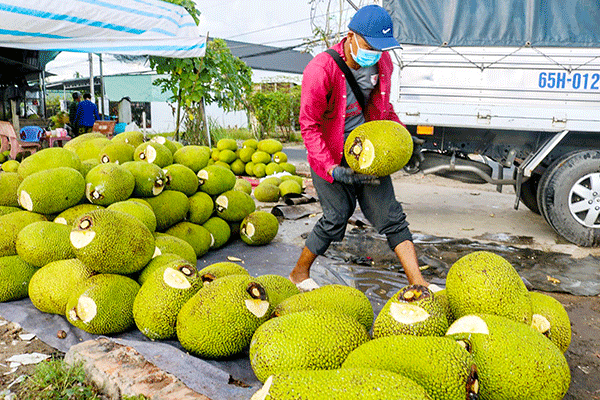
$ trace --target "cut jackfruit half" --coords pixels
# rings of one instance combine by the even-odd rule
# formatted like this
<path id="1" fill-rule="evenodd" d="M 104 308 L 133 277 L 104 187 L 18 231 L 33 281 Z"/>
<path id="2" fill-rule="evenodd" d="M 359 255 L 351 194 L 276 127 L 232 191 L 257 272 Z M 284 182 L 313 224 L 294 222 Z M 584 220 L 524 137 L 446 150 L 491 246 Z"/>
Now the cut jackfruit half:
<path id="1" fill-rule="evenodd" d="M 254 235 L 256 230 L 254 226 L 251 222 L 250 222 L 246 224 L 245 228 L 245 232 L 244 232 L 247 237 L 251 239 Z"/>
<path id="2" fill-rule="evenodd" d="M 477 316 L 473 315 L 468 315 L 462 317 L 455 321 L 448 329 L 445 335 L 450 335 L 460 333 L 474 333 L 489 334 L 489 330 L 486 322 L 481 318 Z"/>
<path id="3" fill-rule="evenodd" d="M 33 203 L 31 197 L 26 191 L 22 190 L 20 193 L 19 200 L 19 204 L 25 209 L 29 211 L 33 211 Z"/>
<path id="4" fill-rule="evenodd" d="M 80 296 L 77 303 L 77 306 L 69 311 L 70 317 L 73 321 L 80 320 L 87 324 L 93 320 L 97 313 L 97 308 L 96 304 L 92 298 L 85 296 Z"/>
<path id="5" fill-rule="evenodd" d="M 254 315 L 259 318 L 262 318 L 267 312 L 269 308 L 269 302 L 265 300 L 255 299 L 246 299 L 245 304 L 246 308 Z"/>
<path id="6" fill-rule="evenodd" d="M 86 246 L 92 242 L 95 237 L 96 232 L 92 231 L 72 231 L 70 234 L 70 239 L 71 243 L 76 249 L 80 249 Z"/>
<path id="7" fill-rule="evenodd" d="M 359 168 L 366 168 L 370 167 L 373 162 L 375 158 L 375 149 L 371 141 L 366 138 L 363 142 L 362 151 L 359 156 Z"/>
<path id="8" fill-rule="evenodd" d="M 431 316 L 426 310 L 421 307 L 410 304 L 405 303 L 393 302 L 390 306 L 390 315 L 398 322 L 404 324 L 409 325 L 427 320 Z"/>
<path id="9" fill-rule="evenodd" d="M 191 285 L 184 273 L 172 268 L 166 268 L 163 274 L 163 281 L 169 286 L 175 289 L 187 289 L 191 287 Z"/>

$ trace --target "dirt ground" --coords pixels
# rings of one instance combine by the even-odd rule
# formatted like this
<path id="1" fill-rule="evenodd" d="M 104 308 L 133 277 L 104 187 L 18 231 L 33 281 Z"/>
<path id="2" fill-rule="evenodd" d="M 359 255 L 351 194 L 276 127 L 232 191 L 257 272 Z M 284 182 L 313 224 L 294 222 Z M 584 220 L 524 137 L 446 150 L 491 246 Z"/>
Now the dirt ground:
<path id="1" fill-rule="evenodd" d="M 496 236 L 485 236 L 491 233 L 503 233 L 532 238 L 521 245 L 548 251 L 560 251 L 582 257 L 589 255 L 600 256 L 600 249 L 582 249 L 560 240 L 540 218 L 522 207 L 517 211 L 511 209 L 514 199 L 510 193 L 497 193 L 492 186 L 466 185 L 440 178 L 398 174 L 393 178 L 397 196 L 403 203 L 410 220 L 413 232 L 440 236 L 463 237 L 475 240 L 503 240 Z M 559 300 L 568 312 L 572 327 L 572 342 L 565 355 L 570 366 L 572 381 L 565 400 L 600 400 L 600 296 L 577 296 L 554 292 L 548 294 Z M 7 359 L 14 355 L 39 353 L 62 358 L 61 353 L 37 339 L 20 336 L 25 333 L 19 326 L 0 317 L 0 399 L 19 399 L 13 395 L 18 392 L 19 380 L 33 371 L 35 365 L 22 365 L 15 368 Z M 306 222 L 299 219 L 298 224 L 304 227 Z M 297 235 L 306 228 L 296 230 Z M 295 239 L 289 243 L 299 243 Z"/>

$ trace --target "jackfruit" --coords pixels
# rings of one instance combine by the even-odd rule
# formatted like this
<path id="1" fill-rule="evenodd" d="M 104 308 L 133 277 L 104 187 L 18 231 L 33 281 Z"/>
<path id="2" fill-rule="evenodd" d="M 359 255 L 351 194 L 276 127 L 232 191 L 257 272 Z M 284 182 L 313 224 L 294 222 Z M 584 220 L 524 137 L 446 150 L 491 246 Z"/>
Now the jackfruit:
<path id="1" fill-rule="evenodd" d="M 16 246 L 16 238 L 21 229 L 32 223 L 39 221 L 45 221 L 46 219 L 43 215 L 27 211 L 19 211 L 0 216 L 0 257 L 6 256 L 17 255 Z"/>
<path id="2" fill-rule="evenodd" d="M 237 145 L 236 140 L 227 138 L 224 138 L 217 141 L 217 148 L 219 151 L 228 150 L 233 151 L 233 152 L 237 150 Z"/>
<path id="3" fill-rule="evenodd" d="M 247 162 L 245 166 L 245 171 L 248 176 L 254 176 L 253 170 L 255 165 L 254 162 L 250 161 L 251 162 Z"/>
<path id="4" fill-rule="evenodd" d="M 530 325 L 532 316 L 531 303 L 527 289 L 519 275 L 512 265 L 501 256 L 485 251 L 478 251 L 463 256 L 452 265 L 448 272 L 446 280 L 446 289 L 451 310 L 455 318 L 470 314 L 485 313 L 504 316 Z"/>
<path id="5" fill-rule="evenodd" d="M 190 244 L 194 250 L 197 258 L 198 258 L 207 253 L 210 248 L 212 241 L 210 232 L 207 229 L 200 225 L 185 221 L 183 221 L 169 228 L 165 233 L 179 238 Z"/>
<path id="6" fill-rule="evenodd" d="M 302 189 L 303 192 L 305 188 L 305 184 L 303 178 L 297 175 L 282 175 L 281 177 L 282 181 L 291 180 L 293 180 L 298 183 L 298 184 Z"/>
<path id="7" fill-rule="evenodd" d="M 251 196 L 243 192 L 235 190 L 229 190 L 218 196 L 215 201 L 215 208 L 218 216 L 223 219 L 229 221 L 240 221 L 256 209 L 255 203 Z"/>
<path id="8" fill-rule="evenodd" d="M 242 266 L 238 264 L 231 262 L 217 262 L 209 265 L 201 269 L 199 273 L 204 284 L 208 284 L 216 279 L 221 278 L 225 276 L 236 275 L 245 275 L 249 276 L 249 272 Z"/>
<path id="9" fill-rule="evenodd" d="M 149 142 L 158 143 L 164 146 L 170 151 L 172 155 L 178 150 L 177 146 L 170 140 L 166 138 L 163 136 L 158 135 L 153 137 L 149 140 L 151 141 Z"/>
<path id="10" fill-rule="evenodd" d="M 236 175 L 243 175 L 245 172 L 245 163 L 239 159 L 235 159 L 230 165 L 232 172 Z"/>
<path id="11" fill-rule="evenodd" d="M 437 292 L 435 292 L 435 297 L 437 301 L 441 304 L 443 309 L 445 313 L 449 324 L 451 324 L 455 319 L 452 313 L 449 302 L 446 289 L 444 289 Z"/>
<path id="12" fill-rule="evenodd" d="M 254 152 L 251 157 L 251 161 L 256 165 L 257 164 L 263 164 L 265 165 L 271 162 L 271 155 L 268 153 L 259 150 Z"/>
<path id="13" fill-rule="evenodd" d="M 267 176 L 272 175 L 278 173 L 280 173 L 284 171 L 282 167 L 278 164 L 273 162 L 269 162 L 265 167 L 265 173 Z"/>
<path id="14" fill-rule="evenodd" d="M 268 177 L 261 180 L 260 183 L 268 183 L 277 186 L 279 186 L 283 181 L 282 179 L 276 176 L 270 176 L 272 177 Z"/>
<path id="15" fill-rule="evenodd" d="M 311 291 L 299 293 L 284 300 L 273 311 L 273 316 L 282 316 L 301 311 L 316 310 L 325 310 L 342 313 L 354 318 L 369 330 L 373 324 L 374 314 L 370 301 L 363 292 L 355 288 L 343 285 L 335 284 L 332 284 L 323 286 Z"/>
<path id="16" fill-rule="evenodd" d="M 241 178 L 237 178 L 233 190 L 238 190 L 246 193 L 251 196 L 252 190 L 252 185 L 248 180 Z"/>
<path id="17" fill-rule="evenodd" d="M 169 149 L 165 146 L 159 143 L 153 142 L 145 142 L 138 146 L 133 153 L 133 157 L 134 161 L 142 161 L 155 164 L 162 168 L 173 163 L 173 155 Z"/>
<path id="18" fill-rule="evenodd" d="M 139 284 L 129 277 L 116 274 L 97 274 L 80 283 L 78 287 L 71 292 L 66 307 L 66 316 L 69 322 L 76 327 L 92 334 L 103 335 L 123 332 L 134 326 L 133 311 L 133 302 L 140 288 Z"/>
<path id="19" fill-rule="evenodd" d="M 366 122 L 355 128 L 349 135 L 344 144 L 344 156 L 350 168 L 359 173 L 380 176 L 387 176 L 403 168 L 408 162 L 412 155 L 413 149 L 413 143 L 412 136 L 405 127 L 395 121 L 383 120 Z"/>
<path id="20" fill-rule="evenodd" d="M 119 211 L 131 215 L 137 219 L 141 222 L 148 228 L 150 232 L 154 232 L 156 230 L 157 222 L 156 217 L 152 208 L 139 202 L 126 200 L 118 202 L 112 204 L 107 207 L 108 210 Z"/>
<path id="21" fill-rule="evenodd" d="M 290 194 L 301 194 L 302 192 L 302 187 L 294 180 L 289 180 L 282 182 L 279 186 L 279 190 L 282 197 L 287 195 Z"/>
<path id="22" fill-rule="evenodd" d="M 128 199 L 133 193 L 135 186 L 135 179 L 132 173 L 127 169 L 116 163 L 107 163 L 105 164 L 100 164 L 90 170 L 86 177 L 85 193 L 86 197 L 90 203 L 105 206 Z"/>
<path id="23" fill-rule="evenodd" d="M 299 289 L 288 279 L 280 275 L 271 274 L 259 275 L 256 279 L 265 289 L 272 308 L 276 308 L 281 302 L 291 297 L 300 293 Z"/>
<path id="24" fill-rule="evenodd" d="M 35 272 L 29 284 L 28 294 L 32 303 L 38 310 L 48 313 L 64 315 L 66 307 L 71 291 L 78 287 L 88 278 L 95 274 L 93 271 L 76 258 L 58 260 L 47 264 Z"/>
<path id="25" fill-rule="evenodd" d="M 34 173 L 26 177 L 19 186 L 18 190 L 19 202 L 20 206 L 29 211 L 44 214 L 57 214 L 77 204 L 84 197 L 85 191 L 85 181 L 80 172 L 72 168 L 64 167 L 59 167 Z"/>
<path id="26" fill-rule="evenodd" d="M 133 161 L 133 153 L 135 149 L 131 144 L 114 142 L 103 147 L 99 155 L 98 160 L 99 163 L 111 163 L 122 164 L 126 162 Z"/>
<path id="27" fill-rule="evenodd" d="M 2 164 L 2 171 L 7 172 L 17 172 L 20 164 L 18 161 L 14 160 L 10 160 L 3 163 Z"/>
<path id="28" fill-rule="evenodd" d="M 141 161 L 134 161 L 132 162 L 124 163 L 123 167 L 130 171 L 133 175 L 135 179 L 135 185 L 133 195 L 146 198 L 156 196 L 162 192 L 166 183 L 166 177 L 163 170 L 158 165 Z"/>
<path id="29" fill-rule="evenodd" d="M 18 300 L 27 297 L 28 293 L 28 286 L 32 276 L 33 276 L 37 269 L 32 265 L 26 262 L 19 255 L 12 255 L 0 257 L 0 302 L 4 302 Z"/>
<path id="30" fill-rule="evenodd" d="M 254 163 L 254 165 L 252 171 L 252 175 L 257 177 L 260 178 L 265 177 L 266 175 L 266 165 L 263 163 Z"/>
<path id="31" fill-rule="evenodd" d="M 206 193 L 202 192 L 198 192 L 192 196 L 188 198 L 189 206 L 188 215 L 187 217 L 188 221 L 200 225 L 207 221 L 213 213 L 214 209 L 214 203 L 211 197 Z"/>
<path id="32" fill-rule="evenodd" d="M 157 233 L 155 237 L 155 257 L 162 254 L 171 253 L 178 255 L 185 260 L 195 265 L 197 260 L 196 254 L 194 248 L 186 241 L 178 237 L 162 233 Z"/>
<path id="33" fill-rule="evenodd" d="M 17 190 L 22 181 L 17 172 L 2 172 L 0 175 L 0 206 L 13 207 L 19 207 L 18 199 Z"/>
<path id="34" fill-rule="evenodd" d="M 138 131 L 126 131 L 128 132 L 123 132 L 113 137 L 112 141 L 116 143 L 125 143 L 130 145 L 136 148 L 144 142 L 144 136 L 142 132 Z"/>
<path id="35" fill-rule="evenodd" d="M 278 152 L 282 152 L 283 146 L 281 142 L 275 139 L 263 139 L 258 142 L 257 147 L 258 150 L 261 151 L 268 153 L 270 155 L 274 154 Z"/>
<path id="36" fill-rule="evenodd" d="M 252 154 L 256 151 L 254 148 L 250 147 L 243 147 L 242 149 L 241 147 L 239 154 L 239 158 L 242 162 L 247 163 L 251 161 L 252 159 Z"/>
<path id="37" fill-rule="evenodd" d="M 275 153 L 274 153 L 272 157 L 273 161 L 278 164 L 285 163 L 287 162 L 288 158 L 286 154 L 284 152 L 280 151 Z"/>
<path id="38" fill-rule="evenodd" d="M 277 219 L 273 214 L 263 211 L 254 211 L 242 220 L 240 227 L 240 237 L 246 244 L 253 245 L 264 245 L 270 243 L 278 233 L 279 223 Z"/>
<path id="39" fill-rule="evenodd" d="M 247 147 L 255 149 L 257 149 L 258 143 L 259 142 L 255 139 L 253 138 L 245 140 L 242 144 L 242 148 L 246 148 Z"/>
<path id="40" fill-rule="evenodd" d="M 220 166 L 231 171 L 231 166 L 227 163 L 220 160 L 215 162 L 214 163 L 215 166 Z M 233 171 L 232 172 L 233 174 Z"/>
<path id="41" fill-rule="evenodd" d="M 287 172 L 293 175 L 297 174 L 296 173 L 296 168 L 293 164 L 286 162 L 284 162 L 279 164 L 285 172 Z"/>
<path id="42" fill-rule="evenodd" d="M 156 230 L 163 232 L 167 229 L 185 219 L 189 209 L 189 204 L 187 196 L 183 193 L 178 191 L 167 190 L 155 197 L 150 197 L 146 199 L 154 211 L 157 223 Z"/>
<path id="43" fill-rule="evenodd" d="M 219 161 L 229 164 L 233 162 L 233 161 L 237 159 L 237 157 L 234 151 L 228 149 L 224 149 L 219 152 Z"/>
<path id="44" fill-rule="evenodd" d="M 202 226 L 210 232 L 211 236 L 211 249 L 217 249 L 221 247 L 229 241 L 231 233 L 230 228 L 228 224 L 224 219 L 217 217 L 210 217 Z"/>
<path id="45" fill-rule="evenodd" d="M 362 345 L 349 354 L 341 368 L 363 368 L 383 370 L 400 374 L 411 379 L 424 388 L 433 400 L 455 400 L 476 399 L 478 394 L 479 386 L 476 367 L 472 356 L 465 348 L 455 341 L 445 337 L 400 335 L 396 335 L 372 340 Z"/>
<path id="46" fill-rule="evenodd" d="M 170 253 L 165 253 L 158 255 L 154 256 L 151 260 L 140 272 L 137 278 L 138 283 L 141 285 L 158 269 L 167 264 L 173 262 L 190 263 L 178 254 Z M 195 253 L 194 256 L 195 259 Z"/>
<path id="47" fill-rule="evenodd" d="M 427 287 L 419 285 L 410 285 L 402 288 L 388 300 L 380 312 L 375 321 L 373 327 L 373 338 L 402 334 L 420 336 L 443 336 L 449 326 L 448 321 L 442 305 L 436 299 L 434 293 L 430 291 Z"/>
<path id="48" fill-rule="evenodd" d="M 532 327 L 540 332 L 550 339 L 564 354 L 569 347 L 571 340 L 571 328 L 569 316 L 561 303 L 553 297 L 543 293 L 537 292 L 530 292 L 530 296 L 532 307 Z"/>
<path id="49" fill-rule="evenodd" d="M 165 172 L 166 180 L 165 190 L 173 190 L 183 192 L 186 196 L 190 196 L 196 193 L 199 183 L 197 175 L 189 168 L 181 164 L 172 164 L 166 167 L 162 170 Z"/>
<path id="50" fill-rule="evenodd" d="M 248 346 L 256 329 L 267 319 L 269 306 L 264 289 L 252 277 L 243 275 L 231 275 L 216 280 L 196 293 L 193 297 L 184 304 L 177 318 L 176 326 L 177 338 L 184 349 L 200 357 L 213 358 L 220 358 L 232 356 L 239 353 Z"/>
<path id="51" fill-rule="evenodd" d="M 275 400 L 316 399 L 339 400 L 355 399 L 368 400 L 395 399 L 426 400 L 431 399 L 422 387 L 413 381 L 401 375 L 386 371 L 360 368 L 360 369 L 318 370 L 303 370 L 291 371 L 270 376 L 261 389 L 252 396 L 250 400 Z"/>
<path id="52" fill-rule="evenodd" d="M 460 318 L 451 325 L 446 334 L 469 348 L 477 367 L 480 386 L 479 394 L 481 399 L 512 399 L 557 400 L 563 399 L 569 387 L 571 377 L 569 366 L 560 349 L 540 333 L 528 325 L 500 316 L 488 314 L 472 314 Z"/>
<path id="53" fill-rule="evenodd" d="M 268 182 L 262 182 L 254 188 L 254 196 L 258 201 L 265 202 L 277 202 L 280 197 L 280 192 L 279 187 L 272 184 Z"/>
<path id="54" fill-rule="evenodd" d="M 197 174 L 200 170 L 204 168 L 208 165 L 208 161 L 210 157 L 210 149 L 206 146 L 188 145 L 176 151 L 173 157 L 173 162 L 179 164 L 185 165 L 192 170 Z"/>
<path id="55" fill-rule="evenodd" d="M 338 369 L 353 350 L 370 340 L 367 330 L 356 319 L 345 314 L 323 310 L 308 310 L 294 313 L 268 320 L 257 329 L 250 344 L 249 355 L 252 368 L 257 378 L 263 383 L 270 375 L 297 370 Z M 216 286 L 220 279 L 211 284 Z"/>
<path id="56" fill-rule="evenodd" d="M 98 205 L 85 203 L 76 205 L 65 210 L 56 216 L 53 221 L 60 224 L 67 225 L 70 227 L 72 226 L 74 221 L 82 215 L 86 213 L 95 210 L 102 209 L 105 207 Z"/>
<path id="57" fill-rule="evenodd" d="M 216 161 L 220 160 L 219 159 L 219 154 L 220 150 L 216 148 L 212 148 L 210 154 L 211 160 Z"/>
<path id="58" fill-rule="evenodd" d="M 4 206 L 0 206 L 0 216 L 6 215 L 12 213 L 19 211 L 23 211 L 22 210 L 20 207 Z"/>
<path id="59" fill-rule="evenodd" d="M 50 147 L 37 152 L 26 158 L 21 162 L 17 171 L 21 179 L 24 179 L 31 174 L 45 170 L 61 167 L 69 167 L 79 171 L 81 168 L 81 160 L 76 154 L 64 148 L 58 147 Z"/>
<path id="60" fill-rule="evenodd" d="M 55 261 L 69 259 L 75 257 L 69 238 L 71 229 L 70 226 L 48 221 L 38 221 L 25 226 L 17 235 L 15 245 L 17 253 L 23 260 L 36 267 L 40 268 L 49 263 Z"/>
<path id="61" fill-rule="evenodd" d="M 100 164 L 97 159 L 89 159 L 82 161 L 82 165 L 80 171 L 83 177 L 85 178 L 91 169 Z"/>
<path id="62" fill-rule="evenodd" d="M 178 314 L 182 307 L 202 286 L 196 267 L 186 262 L 171 261 L 154 271 L 144 282 L 136 296 L 133 305 L 133 315 L 136 326 L 144 335 L 153 340 L 168 339 L 176 336 L 175 326 Z"/>
<path id="63" fill-rule="evenodd" d="M 226 168 L 216 165 L 208 166 L 198 172 L 199 182 L 199 190 L 200 190 L 214 196 L 232 189 L 235 185 L 236 178 L 232 171 Z"/>
<path id="64" fill-rule="evenodd" d="M 70 240 L 77 258 L 84 262 L 87 266 L 100 273 L 108 273 L 127 274 L 139 271 L 149 262 L 155 252 L 155 241 L 153 235 L 143 223 L 131 215 L 116 211 L 104 209 L 89 212 L 78 218 L 74 223 L 70 236 Z"/>
<path id="65" fill-rule="evenodd" d="M 82 162 L 89 159 L 98 160 L 100 154 L 103 148 L 112 142 L 102 134 L 98 133 L 99 136 L 95 137 L 87 137 L 83 140 L 80 141 L 76 139 L 82 139 L 82 135 L 67 142 L 63 147 L 63 148 L 71 151 L 77 154 L 77 155 Z"/>

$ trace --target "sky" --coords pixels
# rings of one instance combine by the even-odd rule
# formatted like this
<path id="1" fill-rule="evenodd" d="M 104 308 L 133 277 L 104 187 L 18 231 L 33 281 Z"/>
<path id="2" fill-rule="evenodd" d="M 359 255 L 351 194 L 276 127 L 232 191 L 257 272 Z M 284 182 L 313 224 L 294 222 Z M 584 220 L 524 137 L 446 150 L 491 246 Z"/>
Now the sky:
<path id="1" fill-rule="evenodd" d="M 199 28 L 202 33 L 208 33 L 210 37 L 220 38 L 278 47 L 289 47 L 313 39 L 311 20 L 311 9 L 318 24 L 324 24 L 327 12 L 326 6 L 330 3 L 337 16 L 341 5 L 344 18 L 349 18 L 353 13 L 351 6 L 344 0 L 274 0 L 196 0 L 197 7 L 201 12 Z M 48 79 L 53 82 L 58 80 L 74 78 L 77 72 L 82 77 L 89 77 L 88 55 L 83 53 L 63 52 L 47 65 L 47 71 L 57 75 Z M 118 62 L 110 55 L 103 55 L 103 74 L 108 75 L 129 72 L 150 70 L 147 65 L 124 65 Z M 94 75 L 100 75 L 98 57 L 93 55 Z M 368 3 L 368 1 L 353 0 L 354 4 Z"/>

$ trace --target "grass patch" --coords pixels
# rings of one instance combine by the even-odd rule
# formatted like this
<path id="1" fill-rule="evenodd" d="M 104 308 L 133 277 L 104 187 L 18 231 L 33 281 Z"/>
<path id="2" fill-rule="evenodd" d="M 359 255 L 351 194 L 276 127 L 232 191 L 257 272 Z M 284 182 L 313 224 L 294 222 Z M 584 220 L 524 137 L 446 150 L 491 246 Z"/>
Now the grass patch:
<path id="1" fill-rule="evenodd" d="M 50 360 L 38 364 L 33 374 L 26 379 L 20 386 L 19 391 L 20 392 L 19 399 L 28 400 L 98 400 L 100 399 L 98 390 L 92 385 L 86 382 L 84 370 L 82 364 L 70 365 L 62 360 Z"/>

